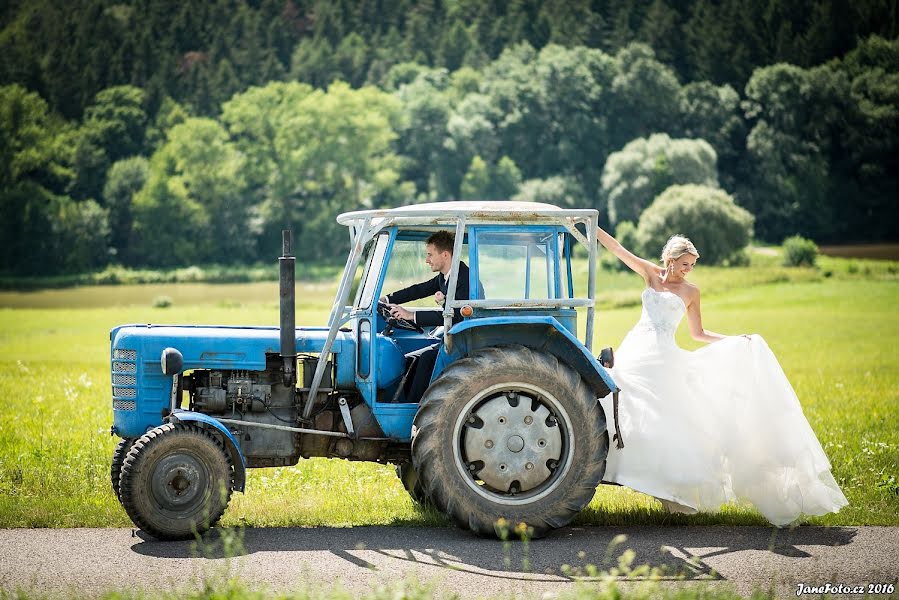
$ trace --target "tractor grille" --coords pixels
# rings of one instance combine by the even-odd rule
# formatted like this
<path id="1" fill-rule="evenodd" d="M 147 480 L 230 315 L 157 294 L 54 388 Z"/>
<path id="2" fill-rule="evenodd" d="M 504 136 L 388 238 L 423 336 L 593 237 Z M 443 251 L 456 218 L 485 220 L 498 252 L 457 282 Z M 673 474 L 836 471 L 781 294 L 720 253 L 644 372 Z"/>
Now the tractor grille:
<path id="1" fill-rule="evenodd" d="M 113 409 L 121 411 L 134 411 L 136 408 L 136 402 L 132 400 L 117 400 L 119 399 L 113 401 Z"/>
<path id="2" fill-rule="evenodd" d="M 137 394 L 137 390 L 133 388 L 113 387 L 113 395 L 117 397 L 128 398 L 135 398 Z"/>
<path id="3" fill-rule="evenodd" d="M 112 376 L 112 382 L 114 385 L 133 386 L 136 384 L 136 375 L 127 375 L 115 373 Z"/>
<path id="4" fill-rule="evenodd" d="M 112 373 L 111 377 L 113 401 L 113 409 L 121 411 L 136 411 L 137 386 L 136 367 L 137 354 L 136 350 L 115 348 L 112 352 Z"/>

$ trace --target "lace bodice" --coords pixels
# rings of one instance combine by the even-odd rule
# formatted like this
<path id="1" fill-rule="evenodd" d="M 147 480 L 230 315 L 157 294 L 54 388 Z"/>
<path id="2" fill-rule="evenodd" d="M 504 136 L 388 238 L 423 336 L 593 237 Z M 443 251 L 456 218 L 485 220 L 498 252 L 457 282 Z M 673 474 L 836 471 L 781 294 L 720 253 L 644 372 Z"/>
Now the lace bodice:
<path id="1" fill-rule="evenodd" d="M 665 335 L 673 340 L 674 334 L 686 310 L 683 300 L 677 295 L 669 291 L 660 292 L 647 287 L 642 294 L 642 314 L 633 331 L 648 332 Z"/>

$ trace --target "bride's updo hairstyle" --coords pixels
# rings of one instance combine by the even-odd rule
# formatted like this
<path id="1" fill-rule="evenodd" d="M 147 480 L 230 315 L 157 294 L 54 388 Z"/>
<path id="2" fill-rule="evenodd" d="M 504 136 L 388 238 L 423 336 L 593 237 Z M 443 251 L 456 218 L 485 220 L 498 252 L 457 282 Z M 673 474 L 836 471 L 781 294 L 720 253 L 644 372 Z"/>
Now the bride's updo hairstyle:
<path id="1" fill-rule="evenodd" d="M 680 235 L 673 235 L 667 242 L 662 250 L 661 259 L 666 269 L 671 262 L 679 258 L 685 254 L 690 254 L 694 256 L 698 259 L 700 256 L 693 243 L 687 237 Z"/>

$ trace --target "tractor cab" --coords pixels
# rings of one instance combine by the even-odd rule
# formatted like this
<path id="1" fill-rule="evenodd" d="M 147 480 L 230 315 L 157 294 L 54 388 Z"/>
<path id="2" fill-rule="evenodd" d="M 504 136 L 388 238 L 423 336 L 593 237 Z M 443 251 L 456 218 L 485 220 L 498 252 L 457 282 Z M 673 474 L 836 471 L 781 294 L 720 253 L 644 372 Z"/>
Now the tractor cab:
<path id="1" fill-rule="evenodd" d="M 595 240 L 591 249 L 587 238 L 595 234 L 595 210 L 564 210 L 552 205 L 524 202 L 454 202 L 416 205 L 390 210 L 362 211 L 340 215 L 337 221 L 348 226 L 353 246 L 328 324 L 335 332 L 351 331 L 356 341 L 355 385 L 388 437 L 410 440 L 412 420 L 418 408 L 416 399 L 407 400 L 403 385 L 415 364 L 409 357 L 424 347 L 439 343 L 441 351 L 431 376 L 433 382 L 447 365 L 464 355 L 453 346 L 455 334 L 462 333 L 463 350 L 473 350 L 485 335 L 534 340 L 551 329 L 564 331 L 569 343 L 590 353 L 592 341 Z M 455 241 L 447 300 L 441 308 L 429 297 L 405 305 L 412 311 L 443 309 L 444 325 L 423 329 L 411 323 L 391 318 L 380 299 L 394 291 L 435 277 L 424 261 L 426 239 L 440 229 L 453 233 Z M 571 259 L 573 247 L 579 240 L 587 246 L 591 268 L 586 298 L 575 298 Z M 455 300 L 460 262 L 468 265 L 470 298 Z M 577 307 L 586 307 L 586 338 L 583 344 L 578 343 Z M 580 362 L 586 371 L 596 372 L 586 354 Z M 460 311 L 464 321 L 453 323 L 454 310 Z M 560 352 L 567 352 L 563 344 L 555 344 Z M 513 330 L 523 325 L 522 336 Z"/>

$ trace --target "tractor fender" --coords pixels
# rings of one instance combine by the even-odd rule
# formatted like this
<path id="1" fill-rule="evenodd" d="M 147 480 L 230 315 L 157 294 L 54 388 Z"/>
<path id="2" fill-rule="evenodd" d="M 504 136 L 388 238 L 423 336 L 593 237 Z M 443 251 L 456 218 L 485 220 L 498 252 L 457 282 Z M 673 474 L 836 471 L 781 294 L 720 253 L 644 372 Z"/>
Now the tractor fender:
<path id="1" fill-rule="evenodd" d="M 618 389 L 610 374 L 575 336 L 552 316 L 538 316 L 516 317 L 502 316 L 468 320 L 458 324 L 449 331 L 452 338 L 451 351 L 447 352 L 445 344 L 441 346 L 432 376 L 432 383 L 447 366 L 480 348 L 510 344 L 519 344 L 535 350 L 547 352 L 569 365 L 579 373 L 599 399 Z"/>
<path id="2" fill-rule="evenodd" d="M 231 456 L 234 467 L 234 490 L 243 492 L 245 487 L 247 462 L 236 439 L 227 427 L 214 418 L 202 413 L 177 408 L 168 418 L 170 422 L 196 422 L 213 428 L 223 435 L 225 445 Z"/>

